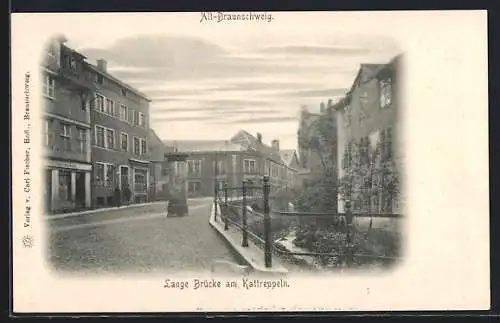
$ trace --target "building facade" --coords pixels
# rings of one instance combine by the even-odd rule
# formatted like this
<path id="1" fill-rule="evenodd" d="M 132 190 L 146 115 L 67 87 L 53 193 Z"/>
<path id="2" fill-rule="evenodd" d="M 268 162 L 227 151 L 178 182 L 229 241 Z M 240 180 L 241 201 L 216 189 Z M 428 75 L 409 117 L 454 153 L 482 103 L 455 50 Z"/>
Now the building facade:
<path id="1" fill-rule="evenodd" d="M 46 211 L 49 213 L 83 209 L 91 206 L 91 153 L 90 138 L 91 122 L 89 112 L 83 109 L 82 102 L 82 94 L 90 89 L 87 80 L 88 75 L 84 73 L 85 66 L 84 57 L 65 45 L 66 40 L 62 38 L 54 38 L 48 42 L 44 55 L 41 68 L 43 104 L 44 108 L 43 119 L 43 133 L 45 190 L 44 195 Z"/>
<path id="2" fill-rule="evenodd" d="M 401 177 L 403 173 L 403 160 L 401 128 L 399 112 L 399 74 L 400 56 L 397 56 L 387 64 L 362 64 L 350 90 L 346 96 L 333 106 L 337 117 L 337 161 L 339 177 L 344 184 L 343 194 L 339 195 L 339 211 L 344 212 L 344 199 L 352 200 L 353 211 L 389 212 L 399 212 L 402 208 L 402 200 L 404 195 L 401 186 Z"/>
<path id="3" fill-rule="evenodd" d="M 107 72 L 107 62 L 99 59 L 96 66 L 87 64 L 92 77 L 95 89 L 88 100 L 87 106 L 91 113 L 92 156 L 93 176 L 93 201 L 96 206 L 110 206 L 119 203 L 141 203 L 148 201 L 148 192 L 150 184 L 150 153 L 148 148 L 149 128 L 149 107 L 150 99 L 144 94 L 115 78 Z M 120 202 L 115 194 L 117 187 L 120 191 Z"/>
<path id="4" fill-rule="evenodd" d="M 173 146 L 174 150 L 189 154 L 186 164 L 187 169 L 188 195 L 192 197 L 204 197 L 213 196 L 215 189 L 222 190 L 226 182 L 229 187 L 241 187 L 244 181 L 258 185 L 262 185 L 263 175 L 269 175 L 271 183 L 271 192 L 277 192 L 280 188 L 292 186 L 295 181 L 297 171 L 282 161 L 279 152 L 279 142 L 275 139 L 274 147 L 260 144 L 257 138 L 245 132 L 239 131 L 231 140 L 221 141 L 164 141 L 165 146 Z M 250 135 L 249 141 L 240 137 Z"/>

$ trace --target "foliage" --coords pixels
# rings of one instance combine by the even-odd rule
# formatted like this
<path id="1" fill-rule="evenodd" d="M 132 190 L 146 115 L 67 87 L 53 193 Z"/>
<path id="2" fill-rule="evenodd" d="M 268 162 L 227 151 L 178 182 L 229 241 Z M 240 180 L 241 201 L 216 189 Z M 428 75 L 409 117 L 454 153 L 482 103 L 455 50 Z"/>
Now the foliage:
<path id="1" fill-rule="evenodd" d="M 299 132 L 299 146 L 308 149 L 317 154 L 319 158 L 324 174 L 334 174 L 336 169 L 335 165 L 336 157 L 336 139 L 335 141 L 336 129 L 335 120 L 331 114 L 316 116 L 307 127 L 303 127 L 303 131 Z"/>

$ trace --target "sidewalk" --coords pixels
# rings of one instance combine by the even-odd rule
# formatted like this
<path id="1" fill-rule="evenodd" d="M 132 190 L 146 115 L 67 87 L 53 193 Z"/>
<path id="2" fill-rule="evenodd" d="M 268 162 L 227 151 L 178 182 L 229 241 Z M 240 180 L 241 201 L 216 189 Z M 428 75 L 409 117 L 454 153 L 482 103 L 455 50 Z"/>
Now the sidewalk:
<path id="1" fill-rule="evenodd" d="M 155 206 L 166 205 L 166 201 L 156 201 L 154 202 L 144 203 L 125 205 L 118 207 L 113 207 L 101 208 L 76 212 L 50 215 L 51 214 L 45 214 L 44 217 L 47 220 L 56 220 L 68 218 L 85 215 L 90 215 L 99 213 L 103 213 L 115 211 L 129 210 L 131 209 L 144 207 L 151 206 Z M 211 200 L 213 197 L 202 197 L 200 198 L 191 198 L 187 201 L 207 200 Z"/>
<path id="2" fill-rule="evenodd" d="M 224 230 L 224 224 L 220 216 L 220 209 L 217 204 L 217 219 L 215 219 L 215 209 L 213 203 L 209 220 L 209 224 L 225 239 L 232 249 L 240 255 L 248 265 L 252 267 L 255 272 L 266 274 L 275 274 L 282 275 L 288 273 L 288 269 L 281 263 L 277 257 L 273 256 L 271 268 L 265 268 L 264 255 L 264 251 L 249 239 L 248 242 L 248 247 L 241 247 L 242 238 L 242 234 L 240 230 L 233 226 L 229 226 L 228 231 Z"/>

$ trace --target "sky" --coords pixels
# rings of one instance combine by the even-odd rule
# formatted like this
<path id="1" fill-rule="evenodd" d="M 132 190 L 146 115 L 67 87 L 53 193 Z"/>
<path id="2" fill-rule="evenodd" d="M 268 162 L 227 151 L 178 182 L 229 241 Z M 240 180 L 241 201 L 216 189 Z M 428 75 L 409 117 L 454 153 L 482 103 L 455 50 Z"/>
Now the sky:
<path id="1" fill-rule="evenodd" d="M 121 15 L 79 16 L 72 21 L 96 28 L 64 29 L 64 34 L 68 39 L 68 45 L 82 52 L 92 64 L 98 59 L 107 59 L 108 72 L 149 96 L 152 100 L 150 107 L 151 128 L 164 140 L 228 139 L 239 130 L 243 129 L 253 134 L 260 132 L 265 143 L 278 138 L 283 149 L 296 149 L 300 107 L 306 105 L 310 111 L 319 111 L 320 102 L 335 101 L 344 95 L 352 83 L 361 63 L 386 63 L 401 51 L 396 42 L 383 34 L 354 27 L 360 16 L 295 15 L 291 13 L 274 13 L 272 22 L 200 22 L 200 13 L 180 14 L 135 15 L 134 19 Z M 338 17 L 336 26 L 325 24 L 331 17 Z"/>

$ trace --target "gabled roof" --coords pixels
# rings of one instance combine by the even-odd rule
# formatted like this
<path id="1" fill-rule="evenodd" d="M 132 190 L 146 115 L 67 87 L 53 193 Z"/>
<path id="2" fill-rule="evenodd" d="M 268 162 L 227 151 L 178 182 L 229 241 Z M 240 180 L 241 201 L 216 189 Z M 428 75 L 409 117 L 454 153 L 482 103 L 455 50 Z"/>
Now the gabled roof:
<path id="1" fill-rule="evenodd" d="M 294 158 L 295 156 L 296 158 L 296 151 L 293 149 L 289 149 L 285 150 L 280 150 L 280 153 L 279 151 L 282 161 L 288 166 L 290 166 Z"/>
<path id="2" fill-rule="evenodd" d="M 240 144 L 248 150 L 253 151 L 259 151 L 275 161 L 281 161 L 281 157 L 279 151 L 269 146 L 259 142 L 257 138 L 248 132 L 244 130 L 239 130 L 230 140 L 231 142 Z"/>
<path id="3" fill-rule="evenodd" d="M 242 151 L 246 150 L 242 145 L 225 140 L 180 140 L 170 141 L 164 140 L 163 143 L 168 146 L 174 147 L 177 151 L 182 152 L 203 152 L 226 151 Z"/>

